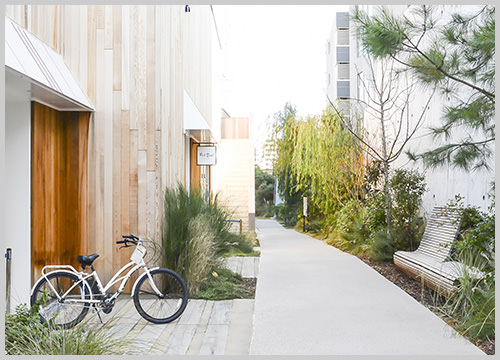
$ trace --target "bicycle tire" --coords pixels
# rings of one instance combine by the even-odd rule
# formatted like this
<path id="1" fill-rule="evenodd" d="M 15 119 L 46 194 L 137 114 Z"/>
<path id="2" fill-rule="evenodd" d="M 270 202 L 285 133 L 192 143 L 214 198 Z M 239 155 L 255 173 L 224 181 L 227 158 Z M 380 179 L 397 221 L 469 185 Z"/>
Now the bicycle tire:
<path id="1" fill-rule="evenodd" d="M 150 274 L 156 286 L 162 294 L 162 296 L 158 296 L 151 286 L 150 279 L 147 275 L 139 278 L 133 295 L 134 305 L 141 316 L 148 321 L 158 324 L 168 323 L 178 318 L 184 311 L 187 305 L 188 299 L 188 292 L 186 284 L 180 275 L 172 270 L 163 268 L 151 270 Z"/>
<path id="2" fill-rule="evenodd" d="M 59 271 L 55 271 L 46 275 L 43 280 L 39 281 L 33 291 L 31 298 L 31 306 L 38 306 L 37 310 L 41 321 L 44 322 L 51 321 L 49 322 L 57 327 L 67 329 L 73 327 L 83 320 L 89 309 L 89 303 L 73 303 L 60 301 L 54 292 L 54 289 L 60 295 L 64 294 L 74 284 L 80 280 L 78 276 L 69 272 Z M 77 286 L 67 295 L 66 299 L 70 297 L 82 299 L 89 298 L 90 290 L 86 282 L 82 282 L 81 285 Z M 49 281 L 53 288 L 48 283 Z"/>

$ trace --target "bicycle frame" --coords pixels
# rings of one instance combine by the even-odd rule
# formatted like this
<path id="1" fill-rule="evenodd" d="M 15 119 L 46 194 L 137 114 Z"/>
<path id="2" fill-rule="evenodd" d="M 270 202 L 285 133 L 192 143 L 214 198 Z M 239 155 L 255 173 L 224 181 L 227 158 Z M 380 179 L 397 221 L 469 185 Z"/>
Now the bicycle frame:
<path id="1" fill-rule="evenodd" d="M 99 299 L 93 299 L 92 289 L 87 280 L 93 277 L 97 285 L 100 295 L 106 295 L 108 290 L 114 285 L 121 281 L 121 283 L 117 291 L 109 298 L 106 300 L 111 301 L 117 298 L 123 291 L 126 284 L 134 272 L 143 267 L 153 289 L 158 295 L 162 295 L 152 280 L 150 272 L 151 271 L 146 265 L 143 259 L 146 252 L 146 250 L 140 242 L 136 247 L 130 258 L 131 260 L 128 264 L 124 265 L 108 282 L 104 287 L 96 271 L 94 270 L 90 273 L 77 271 L 72 265 L 48 265 L 43 267 L 42 271 L 42 275 L 39 281 L 46 279 L 49 286 L 58 298 L 58 300 L 64 299 L 64 301 L 73 302 L 80 302 L 96 304 L 103 301 Z M 48 273 L 45 273 L 46 269 L 71 269 L 66 271 L 75 274 L 80 280 L 71 286 L 65 293 L 60 296 L 47 278 Z M 66 296 L 76 287 L 82 284 L 86 285 L 89 290 L 90 299 L 66 299 Z M 131 268 L 125 275 L 121 276 L 128 268 Z M 137 279 L 138 281 L 144 274 Z M 131 296 L 134 295 L 132 291 Z"/>

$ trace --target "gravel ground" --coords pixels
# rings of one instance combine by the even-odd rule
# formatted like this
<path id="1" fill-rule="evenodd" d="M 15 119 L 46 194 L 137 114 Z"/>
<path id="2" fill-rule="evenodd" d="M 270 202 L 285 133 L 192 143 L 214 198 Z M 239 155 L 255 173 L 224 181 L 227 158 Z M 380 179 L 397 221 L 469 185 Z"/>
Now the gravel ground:
<path id="1" fill-rule="evenodd" d="M 360 256 L 361 261 L 362 260 L 389 280 L 402 289 L 422 304 L 428 308 L 452 326 L 453 326 L 452 320 L 448 318 L 444 318 L 440 312 L 436 308 L 436 306 L 443 303 L 444 299 L 443 297 L 439 296 L 433 291 L 421 285 L 421 283 L 405 274 L 396 267 L 392 261 L 386 262 L 380 262 L 372 259 L 366 256 Z M 487 354 L 491 355 L 495 354 L 495 341 L 494 339 L 490 341 L 474 342 L 474 344 Z"/>

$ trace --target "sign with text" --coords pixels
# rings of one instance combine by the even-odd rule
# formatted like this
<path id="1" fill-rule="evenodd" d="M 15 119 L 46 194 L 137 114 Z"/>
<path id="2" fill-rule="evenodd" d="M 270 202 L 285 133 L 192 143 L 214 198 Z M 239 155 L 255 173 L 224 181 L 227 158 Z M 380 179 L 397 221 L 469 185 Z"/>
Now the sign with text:
<path id="1" fill-rule="evenodd" d="M 216 147 L 214 146 L 198 146 L 197 149 L 197 165 L 200 166 L 204 165 L 207 166 L 211 166 L 216 165 Z"/>

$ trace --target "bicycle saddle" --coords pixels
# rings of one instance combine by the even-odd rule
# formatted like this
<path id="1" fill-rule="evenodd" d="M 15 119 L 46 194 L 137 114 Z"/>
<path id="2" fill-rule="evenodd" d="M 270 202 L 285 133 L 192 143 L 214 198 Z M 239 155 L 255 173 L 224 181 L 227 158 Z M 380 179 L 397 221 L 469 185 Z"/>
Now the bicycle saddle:
<path id="1" fill-rule="evenodd" d="M 95 261 L 95 259 L 99 257 L 99 254 L 91 254 L 93 255 L 83 256 L 77 256 L 77 260 L 81 265 L 88 266 L 92 265 L 93 261 Z"/>

